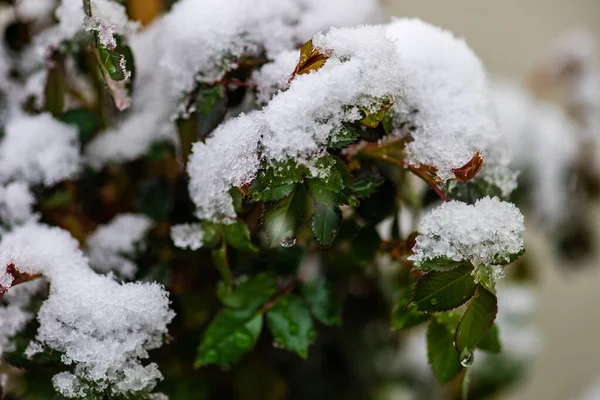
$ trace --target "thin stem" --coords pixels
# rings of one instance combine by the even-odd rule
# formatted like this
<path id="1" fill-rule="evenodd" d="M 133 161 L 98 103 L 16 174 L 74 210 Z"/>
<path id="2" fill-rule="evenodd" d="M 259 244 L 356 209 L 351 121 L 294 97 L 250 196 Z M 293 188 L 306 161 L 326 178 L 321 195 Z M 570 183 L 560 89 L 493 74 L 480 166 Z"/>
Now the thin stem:
<path id="1" fill-rule="evenodd" d="M 290 282 L 282 288 L 279 292 L 274 295 L 272 299 L 263 306 L 259 311 L 259 313 L 264 313 L 271 309 L 281 298 L 290 293 L 299 285 L 300 279 L 296 277 Z"/>
<path id="2" fill-rule="evenodd" d="M 411 172 L 416 175 L 428 184 L 434 191 L 444 202 L 448 202 L 449 200 L 447 197 L 437 185 L 430 176 L 428 176 L 425 172 L 413 167 L 409 165 L 404 166 Z"/>

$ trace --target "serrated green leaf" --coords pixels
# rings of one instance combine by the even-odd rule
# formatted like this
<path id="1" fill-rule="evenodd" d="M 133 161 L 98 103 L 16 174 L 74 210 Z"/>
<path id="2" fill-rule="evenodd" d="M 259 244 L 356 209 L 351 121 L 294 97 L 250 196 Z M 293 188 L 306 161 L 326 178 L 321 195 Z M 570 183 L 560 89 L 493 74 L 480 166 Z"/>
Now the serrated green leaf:
<path id="1" fill-rule="evenodd" d="M 444 325 L 439 323 L 435 320 L 431 320 L 427 332 L 427 338 L 428 360 L 434 375 L 441 384 L 447 383 L 455 377 L 461 372 L 462 368 L 459 355 L 453 344 L 453 337 Z"/>
<path id="2" fill-rule="evenodd" d="M 298 164 L 292 160 L 281 163 L 271 163 L 265 168 L 259 172 L 257 177 L 250 186 L 250 196 L 253 201 L 268 202 L 278 201 L 286 197 L 292 193 L 296 187 L 298 183 L 302 182 L 308 170 L 303 166 Z"/>
<path id="3" fill-rule="evenodd" d="M 119 81 L 126 79 L 126 71 L 123 70 L 121 66 L 121 59 L 123 56 L 117 51 L 106 47 L 99 42 L 97 44 L 98 52 L 102 65 L 109 75 L 112 80 Z"/>
<path id="4" fill-rule="evenodd" d="M 304 282 L 301 288 L 303 295 L 309 305 L 312 315 L 321 323 L 328 326 L 340 325 L 340 312 L 336 298 L 333 285 L 325 278 L 321 277 L 307 282 Z"/>
<path id="5" fill-rule="evenodd" d="M 202 84 L 199 89 L 196 95 L 196 108 L 195 115 L 197 119 L 197 134 L 199 138 L 203 139 L 215 129 L 223 120 L 227 111 L 227 106 L 226 91 L 224 85 L 210 85 Z"/>
<path id="6" fill-rule="evenodd" d="M 340 149 L 344 148 L 353 143 L 357 141 L 359 137 L 359 132 L 358 128 L 351 124 L 344 124 L 340 130 L 329 138 L 326 145 L 327 147 L 335 149 Z"/>
<path id="7" fill-rule="evenodd" d="M 441 272 L 436 271 L 427 273 L 421 277 L 415 286 L 411 299 L 411 304 L 419 311 L 431 312 L 444 311 L 458 307 L 463 304 L 474 295 L 476 285 L 472 276 L 472 268 L 468 266 L 460 266 L 452 270 Z"/>
<path id="8" fill-rule="evenodd" d="M 303 358 L 308 357 L 308 349 L 315 336 L 312 319 L 308 310 L 301 297 L 293 294 L 288 294 L 279 300 L 267 313 L 267 324 L 273 335 L 275 343 L 291 351 L 295 352 Z"/>
<path id="9" fill-rule="evenodd" d="M 224 305 L 231 308 L 240 308 L 246 310 L 256 310 L 268 302 L 277 291 L 277 285 L 275 279 L 272 274 L 266 273 L 261 273 L 252 277 L 241 283 L 230 293 L 226 289 L 225 285 L 219 285 L 217 292 L 219 298 Z"/>
<path id="10" fill-rule="evenodd" d="M 277 203 L 267 207 L 263 216 L 263 224 L 271 246 L 273 247 L 278 245 L 284 241 L 294 239 L 298 229 L 306 223 L 311 213 L 312 203 L 306 190 L 303 185 L 299 185 L 293 193 L 289 196 Z"/>
<path id="11" fill-rule="evenodd" d="M 377 173 L 366 172 L 364 171 L 359 171 L 354 177 L 354 189 L 355 193 L 358 198 L 367 198 L 372 194 L 380 187 L 383 182 L 383 178 Z"/>
<path id="12" fill-rule="evenodd" d="M 430 316 L 426 313 L 408 310 L 409 297 L 405 294 L 399 296 L 395 302 L 392 311 L 391 322 L 390 324 L 393 329 L 403 329 L 412 327 L 420 324 L 428 320 Z"/>
<path id="13" fill-rule="evenodd" d="M 329 190 L 325 184 L 321 180 L 315 179 L 309 179 L 306 183 L 308 189 L 313 199 L 318 203 L 329 206 L 336 206 L 346 204 L 348 204 L 348 200 L 345 195 L 341 192 L 336 192 Z"/>
<path id="14" fill-rule="evenodd" d="M 316 203 L 312 221 L 312 231 L 319 244 L 326 247 L 330 246 L 337 235 L 340 223 L 342 218 L 340 210 L 338 206 L 332 206 Z"/>
<path id="15" fill-rule="evenodd" d="M 258 252 L 258 247 L 252 243 L 249 230 L 246 224 L 240 221 L 235 222 L 224 226 L 224 234 L 226 242 L 231 246 L 236 249 L 240 251 L 249 252 Z"/>
<path id="16" fill-rule="evenodd" d="M 455 268 L 462 265 L 469 265 L 468 262 L 462 261 L 456 261 L 449 259 L 445 257 L 438 257 L 433 259 L 428 259 L 422 260 L 419 264 L 415 264 L 414 268 L 415 270 L 432 271 L 447 271 Z"/>
<path id="17" fill-rule="evenodd" d="M 486 335 L 485 335 L 477 345 L 477 348 L 487 352 L 494 353 L 498 353 L 502 351 L 502 346 L 500 340 L 498 327 L 495 323 Z"/>
<path id="18" fill-rule="evenodd" d="M 223 365 L 227 365 L 238 362 L 255 344 L 262 329 L 263 319 L 262 314 L 246 310 L 224 309 L 214 318 L 205 331 L 198 353 L 195 364 L 196 367 L 212 364 Z"/>
<path id="19" fill-rule="evenodd" d="M 473 351 L 477 345 L 487 334 L 491 328 L 495 319 L 497 312 L 497 297 L 479 284 L 475 295 L 469 304 L 466 311 L 457 328 L 455 338 L 456 348 L 462 353 L 466 351 Z"/>

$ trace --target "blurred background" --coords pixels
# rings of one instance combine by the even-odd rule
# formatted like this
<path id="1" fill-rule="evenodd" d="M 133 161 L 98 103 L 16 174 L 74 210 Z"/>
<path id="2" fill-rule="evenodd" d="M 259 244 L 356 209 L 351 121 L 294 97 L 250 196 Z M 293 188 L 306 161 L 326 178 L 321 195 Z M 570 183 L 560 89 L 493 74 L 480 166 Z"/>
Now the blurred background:
<path id="1" fill-rule="evenodd" d="M 600 258 L 596 256 L 585 257 L 574 260 L 559 259 L 552 244 L 540 239 L 539 229 L 530 221 L 527 225 L 526 248 L 536 264 L 537 282 L 534 286 L 537 296 L 537 304 L 534 313 L 534 323 L 540 333 L 540 347 L 529 375 L 521 386 L 503 397 L 507 399 L 528 399 L 561 400 L 582 398 L 589 399 L 600 399 L 600 391 L 594 392 L 594 386 L 600 385 L 600 348 L 598 340 L 600 336 Z M 463 0 L 442 1 L 436 0 L 386 0 L 386 10 L 391 15 L 417 17 L 450 30 L 463 37 L 480 57 L 488 71 L 494 75 L 523 81 L 528 73 L 557 37 L 574 28 L 586 27 L 600 43 L 600 0 L 509 0 L 497 1 Z M 600 227 L 600 208 L 596 203 L 590 211 L 589 218 L 593 219 L 595 227 Z M 600 242 L 596 239 L 593 247 L 598 248 Z M 577 265 L 564 265 L 571 262 Z"/>

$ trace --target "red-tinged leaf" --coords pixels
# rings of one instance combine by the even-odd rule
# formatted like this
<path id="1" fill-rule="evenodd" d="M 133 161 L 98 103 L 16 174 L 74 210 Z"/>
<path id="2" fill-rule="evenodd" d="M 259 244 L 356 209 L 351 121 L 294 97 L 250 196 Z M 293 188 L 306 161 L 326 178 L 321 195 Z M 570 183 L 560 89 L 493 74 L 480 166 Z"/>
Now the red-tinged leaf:
<path id="1" fill-rule="evenodd" d="M 299 61 L 290 80 L 292 80 L 296 75 L 305 74 L 319 69 L 328 61 L 329 55 L 322 53 L 317 49 L 314 48 L 313 44 L 312 39 L 303 45 L 300 52 L 300 56 Z"/>
<path id="2" fill-rule="evenodd" d="M 474 178 L 480 171 L 482 167 L 483 163 L 483 159 L 478 151 L 470 161 L 460 168 L 452 169 L 452 171 L 459 182 L 465 183 Z"/>

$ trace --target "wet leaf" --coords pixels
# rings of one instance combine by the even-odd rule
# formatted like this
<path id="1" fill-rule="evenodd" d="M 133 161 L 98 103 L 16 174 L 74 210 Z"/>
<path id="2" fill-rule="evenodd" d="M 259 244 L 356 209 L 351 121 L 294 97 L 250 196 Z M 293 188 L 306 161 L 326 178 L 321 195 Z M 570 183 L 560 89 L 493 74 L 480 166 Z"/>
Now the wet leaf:
<path id="1" fill-rule="evenodd" d="M 299 185 L 293 193 L 276 204 L 270 205 L 265 210 L 262 221 L 270 243 L 272 247 L 279 245 L 287 246 L 287 242 L 295 239 L 296 233 L 307 221 L 311 213 L 312 203 L 306 190 L 303 185 Z"/>
<path id="2" fill-rule="evenodd" d="M 478 284 L 477 290 L 475 295 L 469 304 L 466 311 L 457 328 L 455 340 L 456 347 L 460 352 L 473 351 L 481 340 L 486 336 L 491 329 L 497 313 L 497 300 L 496 296 Z"/>
<path id="3" fill-rule="evenodd" d="M 312 221 L 312 230 L 315 237 L 321 246 L 329 247 L 337 235 L 340 222 L 342 218 L 340 210 L 338 206 L 327 205 L 320 203 L 316 203 Z"/>
<path id="4" fill-rule="evenodd" d="M 312 320 L 308 309 L 300 296 L 289 294 L 279 300 L 267 313 L 267 324 L 273 335 L 276 344 L 296 353 L 305 359 L 308 355 L 308 349 L 315 336 Z"/>
<path id="5" fill-rule="evenodd" d="M 250 236 L 250 232 L 246 224 L 239 221 L 237 221 L 231 224 L 225 225 L 224 229 L 225 239 L 228 244 L 234 248 L 240 251 L 249 252 L 258 252 L 258 247 L 252 243 Z"/>
<path id="6" fill-rule="evenodd" d="M 462 368 L 459 355 L 453 344 L 454 338 L 444 325 L 439 323 L 435 320 L 431 320 L 427 332 L 427 344 L 428 360 L 434 374 L 438 381 L 442 384 L 447 383 L 461 372 Z"/>
<path id="7" fill-rule="evenodd" d="M 222 303 L 226 306 L 232 308 L 236 308 L 248 310 L 256 310 L 268 302 L 277 291 L 277 286 L 274 276 L 268 273 L 261 273 L 240 283 L 233 291 L 229 293 L 224 285 L 219 286 L 217 293 Z"/>
<path id="8" fill-rule="evenodd" d="M 472 275 L 472 268 L 468 266 L 460 266 L 452 270 L 443 272 L 430 272 L 422 276 L 417 283 L 414 288 L 410 303 L 419 311 L 432 312 L 449 310 L 460 306 L 470 299 L 474 294 L 476 286 Z"/>
<path id="9" fill-rule="evenodd" d="M 500 340 L 499 332 L 498 328 L 495 323 L 486 335 L 485 335 L 477 345 L 477 348 L 487 352 L 493 353 L 497 353 L 501 352 L 502 348 Z"/>
<path id="10" fill-rule="evenodd" d="M 262 329 L 263 322 L 263 318 L 262 314 L 246 310 L 224 309 L 214 318 L 205 331 L 201 344 L 198 350 L 195 366 L 199 367 L 210 364 L 227 365 L 238 362 L 255 344 Z"/>

